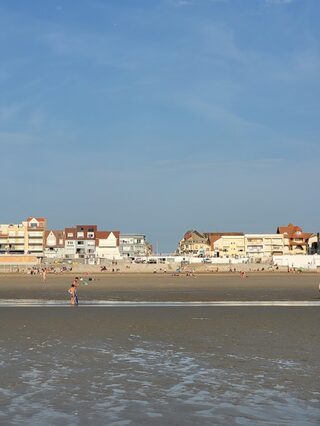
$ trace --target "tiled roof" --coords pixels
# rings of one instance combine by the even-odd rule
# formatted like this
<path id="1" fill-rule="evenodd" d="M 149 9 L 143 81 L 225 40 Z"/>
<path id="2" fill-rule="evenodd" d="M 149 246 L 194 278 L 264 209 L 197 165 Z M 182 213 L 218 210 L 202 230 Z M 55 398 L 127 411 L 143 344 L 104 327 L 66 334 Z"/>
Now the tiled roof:
<path id="1" fill-rule="evenodd" d="M 194 230 L 191 230 L 187 231 L 184 235 L 184 240 L 187 240 L 195 236 L 202 239 L 205 239 L 206 237 L 203 233 L 199 233 L 201 232 Z"/>
<path id="2" fill-rule="evenodd" d="M 64 247 L 65 235 L 63 230 L 49 230 L 45 231 L 45 243 L 46 247 L 54 247 L 56 248 L 60 247 Z M 47 243 L 47 239 L 50 233 L 53 233 L 56 239 L 56 244 L 53 246 L 52 245 L 48 246 Z M 60 244 L 60 240 L 63 240 L 62 244 L 61 242 Z"/>
<path id="3" fill-rule="evenodd" d="M 99 244 L 99 240 L 102 239 L 107 239 L 111 233 L 114 235 L 117 241 L 117 245 L 119 245 L 120 231 L 97 231 L 96 234 L 96 241 L 97 245 Z"/>
<path id="4" fill-rule="evenodd" d="M 45 222 L 46 220 L 46 218 L 42 217 L 28 217 L 27 220 L 27 222 L 29 222 L 34 219 L 35 219 L 39 222 Z"/>
<path id="5" fill-rule="evenodd" d="M 290 223 L 288 226 L 279 226 L 277 229 L 277 233 L 280 234 L 284 234 L 288 239 L 300 238 L 305 240 L 310 238 L 313 234 L 311 233 L 302 232 L 302 228 L 300 226 L 296 226 Z"/>

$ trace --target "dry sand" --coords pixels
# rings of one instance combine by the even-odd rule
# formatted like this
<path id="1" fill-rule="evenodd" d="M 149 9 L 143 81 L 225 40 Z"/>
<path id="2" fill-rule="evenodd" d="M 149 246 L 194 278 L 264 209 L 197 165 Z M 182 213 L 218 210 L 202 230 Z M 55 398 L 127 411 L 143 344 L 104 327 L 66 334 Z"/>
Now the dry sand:
<path id="1" fill-rule="evenodd" d="M 318 300 L 320 295 L 318 289 L 320 278 L 319 274 L 301 274 L 251 273 L 246 279 L 241 279 L 238 274 L 223 274 L 199 275 L 195 277 L 178 276 L 174 277 L 168 274 L 156 274 L 152 275 L 144 274 L 100 274 L 92 275 L 93 280 L 89 281 L 87 276 L 83 277 L 89 285 L 79 284 L 79 300 L 121 300 L 144 301 L 204 301 L 239 300 Z M 0 299 L 33 299 L 64 300 L 68 298 L 67 291 L 75 275 L 70 274 L 60 275 L 48 275 L 45 283 L 40 276 L 27 276 L 8 274 L 0 274 Z"/>

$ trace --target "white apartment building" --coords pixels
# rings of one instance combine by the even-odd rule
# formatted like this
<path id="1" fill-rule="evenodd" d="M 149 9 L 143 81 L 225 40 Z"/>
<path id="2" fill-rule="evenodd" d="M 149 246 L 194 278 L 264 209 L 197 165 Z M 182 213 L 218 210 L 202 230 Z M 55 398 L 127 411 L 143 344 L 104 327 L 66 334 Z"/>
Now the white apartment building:
<path id="1" fill-rule="evenodd" d="M 120 242 L 119 246 L 120 250 L 120 253 L 123 258 L 135 257 L 140 256 L 146 256 L 150 254 L 150 245 L 146 241 L 145 235 L 141 234 L 120 234 Z"/>
<path id="2" fill-rule="evenodd" d="M 245 234 L 245 248 L 246 256 L 250 258 L 250 259 L 261 260 L 261 261 L 270 259 L 273 255 L 282 255 L 284 252 L 284 240 L 283 235 L 279 234 Z"/>

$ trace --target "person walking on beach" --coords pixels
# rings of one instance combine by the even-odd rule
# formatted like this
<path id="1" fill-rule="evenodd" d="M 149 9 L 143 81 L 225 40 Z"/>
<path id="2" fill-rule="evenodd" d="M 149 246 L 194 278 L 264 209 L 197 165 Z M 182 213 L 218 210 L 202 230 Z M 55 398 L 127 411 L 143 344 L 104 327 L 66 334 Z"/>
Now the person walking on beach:
<path id="1" fill-rule="evenodd" d="M 73 305 L 78 305 L 78 300 L 77 289 L 75 285 L 73 284 L 71 284 L 71 286 L 68 291 L 68 292 L 70 296 L 70 304 Z"/>

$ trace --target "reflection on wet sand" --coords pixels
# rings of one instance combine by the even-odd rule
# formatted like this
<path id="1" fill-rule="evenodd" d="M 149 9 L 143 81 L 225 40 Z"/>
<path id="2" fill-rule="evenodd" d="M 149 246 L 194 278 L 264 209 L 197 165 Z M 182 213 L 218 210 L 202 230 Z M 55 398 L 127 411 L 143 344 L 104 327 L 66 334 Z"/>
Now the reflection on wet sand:
<path id="1" fill-rule="evenodd" d="M 70 425 L 93 424 L 97 425 L 112 424 L 218 424 L 283 424 L 292 425 L 299 424 L 318 425 L 320 417 L 318 376 L 319 378 L 319 307 L 227 307 L 216 309 L 209 307 L 180 308 L 176 307 L 100 309 L 93 308 L 67 309 L 39 307 L 0 309 L 0 343 L 1 393 L 0 422 L 4 424 L 55 424 Z"/>

